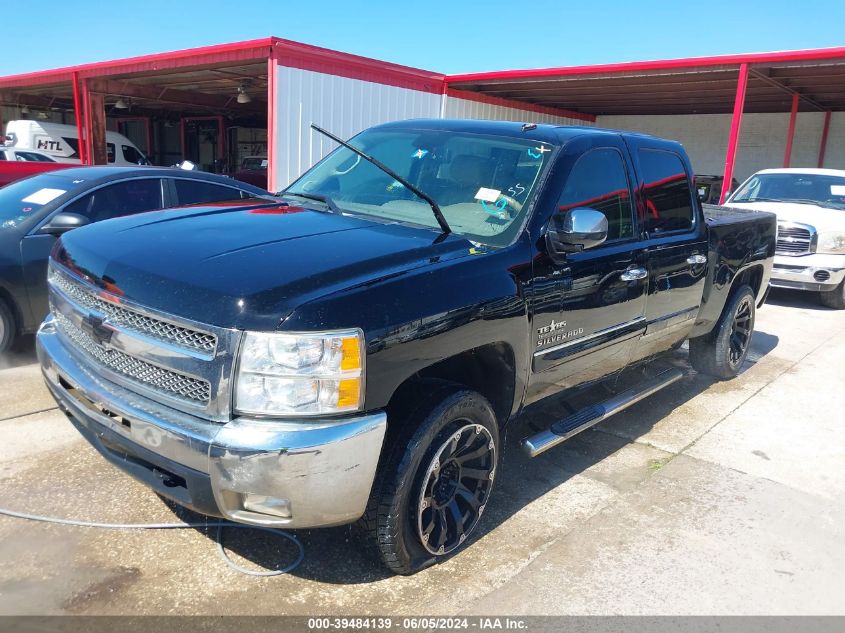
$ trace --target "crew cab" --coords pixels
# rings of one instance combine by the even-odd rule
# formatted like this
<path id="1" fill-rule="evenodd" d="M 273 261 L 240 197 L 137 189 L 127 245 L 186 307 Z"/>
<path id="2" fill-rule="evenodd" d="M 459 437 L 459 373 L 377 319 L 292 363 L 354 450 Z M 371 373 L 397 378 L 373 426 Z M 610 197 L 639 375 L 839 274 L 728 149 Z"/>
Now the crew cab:
<path id="1" fill-rule="evenodd" d="M 279 201 L 187 209 L 112 220 L 65 234 L 53 252 L 49 271 L 51 313 L 38 332 L 37 349 L 48 387 L 73 424 L 106 458 L 162 495 L 197 511 L 253 525 L 308 528 L 357 522 L 374 544 L 384 564 L 395 573 L 410 574 L 457 551 L 472 535 L 494 491 L 505 428 L 539 401 L 650 362 L 688 339 L 692 366 L 723 380 L 737 375 L 747 355 L 756 309 L 765 299 L 774 254 L 776 225 L 772 214 L 702 207 L 692 185 L 693 172 L 681 144 L 638 134 L 587 128 L 496 122 L 434 120 L 385 124 L 366 130 L 348 142 L 326 133 L 341 146 L 283 191 Z M 684 376 L 675 366 L 645 373 L 640 383 L 525 435 L 521 449 L 534 456 Z"/>
<path id="2" fill-rule="evenodd" d="M 725 203 L 734 207 L 774 212 L 778 219 L 778 237 L 771 285 L 777 287 L 817 292 L 823 305 L 836 309 L 845 309 L 845 170 L 784 168 L 760 170 L 742 184 Z"/>

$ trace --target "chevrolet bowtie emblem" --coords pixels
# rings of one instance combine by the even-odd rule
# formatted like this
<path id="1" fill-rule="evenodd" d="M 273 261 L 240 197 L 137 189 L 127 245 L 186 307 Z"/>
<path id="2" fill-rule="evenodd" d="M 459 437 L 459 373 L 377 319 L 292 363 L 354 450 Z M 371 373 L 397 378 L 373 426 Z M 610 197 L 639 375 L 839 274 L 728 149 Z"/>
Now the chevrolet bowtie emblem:
<path id="1" fill-rule="evenodd" d="M 104 319 L 93 314 L 89 314 L 81 320 L 81 328 L 101 346 L 104 346 L 108 344 L 114 331 L 104 323 Z"/>

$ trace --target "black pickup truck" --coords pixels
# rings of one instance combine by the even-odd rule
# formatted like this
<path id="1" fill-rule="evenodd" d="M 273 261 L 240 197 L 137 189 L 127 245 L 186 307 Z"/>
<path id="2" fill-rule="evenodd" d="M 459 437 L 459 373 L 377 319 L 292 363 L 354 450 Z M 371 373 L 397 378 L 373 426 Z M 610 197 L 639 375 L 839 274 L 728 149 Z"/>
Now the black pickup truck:
<path id="1" fill-rule="evenodd" d="M 342 145 L 281 193 L 278 201 L 244 201 L 148 213 L 87 226 L 64 235 L 52 253 L 49 275 L 51 312 L 38 334 L 38 352 L 48 386 L 74 425 L 106 458 L 168 498 L 206 514 L 254 525 L 303 528 L 359 522 L 391 571 L 411 573 L 457 550 L 474 530 L 492 494 L 508 422 L 542 399 L 647 363 L 688 339 L 692 367 L 725 380 L 737 374 L 748 352 L 756 308 L 765 300 L 774 255 L 776 227 L 774 215 L 702 208 L 691 182 L 693 172 L 681 144 L 648 136 L 591 128 L 493 122 L 436 120 L 393 123 L 369 129 Z M 681 378 L 682 372 L 670 367 L 605 400 L 595 402 L 522 440 L 523 449 L 533 456 Z"/>

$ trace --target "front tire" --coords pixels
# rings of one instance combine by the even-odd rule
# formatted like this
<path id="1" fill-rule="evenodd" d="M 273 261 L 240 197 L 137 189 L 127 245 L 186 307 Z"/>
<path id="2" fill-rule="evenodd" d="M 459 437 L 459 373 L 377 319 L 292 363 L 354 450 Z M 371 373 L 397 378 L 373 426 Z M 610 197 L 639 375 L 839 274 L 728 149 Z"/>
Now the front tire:
<path id="1" fill-rule="evenodd" d="M 845 280 L 844 280 L 832 291 L 821 292 L 819 296 L 822 304 L 831 308 L 840 310 L 845 309 Z"/>
<path id="2" fill-rule="evenodd" d="M 755 296 L 753 290 L 747 285 L 743 285 L 731 294 L 720 318 L 713 330 L 707 335 L 690 339 L 689 344 L 689 355 L 691 363 L 697 371 L 723 380 L 734 378 L 739 372 L 748 355 L 755 319 Z"/>
<path id="3" fill-rule="evenodd" d="M 384 565 L 394 573 L 408 575 L 442 559 L 458 550 L 476 528 L 490 497 L 500 454 L 498 426 L 489 402 L 480 394 L 452 385 L 433 390 L 436 404 L 418 407 L 407 419 L 394 420 L 393 424 L 402 425 L 408 431 L 395 434 L 379 470 L 362 524 L 376 548 Z"/>
<path id="4" fill-rule="evenodd" d="M 11 311 L 4 301 L 0 298 L 0 354 L 8 351 L 12 346 L 16 337 L 16 324 L 13 315 Z"/>

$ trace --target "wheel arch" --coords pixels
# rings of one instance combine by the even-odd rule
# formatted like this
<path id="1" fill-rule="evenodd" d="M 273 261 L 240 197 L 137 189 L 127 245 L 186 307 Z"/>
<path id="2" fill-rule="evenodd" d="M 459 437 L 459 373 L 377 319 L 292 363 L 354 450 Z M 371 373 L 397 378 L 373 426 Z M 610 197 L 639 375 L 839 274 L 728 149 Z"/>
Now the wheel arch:
<path id="1" fill-rule="evenodd" d="M 500 429 L 504 426 L 511 416 L 517 397 L 517 373 L 514 350 L 508 343 L 500 341 L 469 349 L 438 361 L 419 370 L 404 380 L 394 391 L 387 406 L 388 412 L 388 426 L 392 417 L 402 417 L 421 400 L 430 395 L 430 390 L 424 387 L 431 384 L 456 385 L 477 392 L 486 398 L 491 405 Z"/>
<path id="2" fill-rule="evenodd" d="M 14 335 L 16 336 L 21 334 L 23 326 L 23 316 L 20 307 L 14 299 L 13 295 L 4 287 L 0 285 L 0 300 L 9 310 L 13 319 Z"/>

